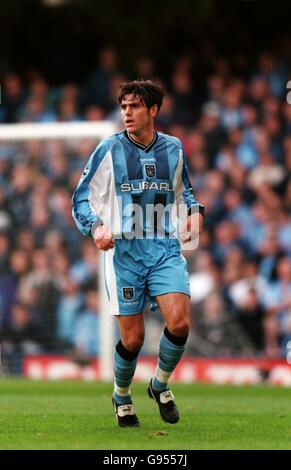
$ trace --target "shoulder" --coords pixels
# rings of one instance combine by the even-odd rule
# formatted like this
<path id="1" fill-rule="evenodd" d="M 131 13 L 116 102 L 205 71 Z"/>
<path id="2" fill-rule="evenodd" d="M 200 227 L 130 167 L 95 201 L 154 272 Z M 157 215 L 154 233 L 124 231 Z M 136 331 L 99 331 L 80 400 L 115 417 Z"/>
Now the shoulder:
<path id="1" fill-rule="evenodd" d="M 122 132 L 115 134 L 108 137 L 104 139 L 97 145 L 96 150 L 103 150 L 107 152 L 108 151 L 112 150 L 117 143 L 120 142 L 123 136 L 123 132 Z"/>
<path id="2" fill-rule="evenodd" d="M 158 136 L 162 139 L 163 139 L 169 143 L 173 145 L 174 145 L 180 149 L 184 148 L 183 147 L 181 141 L 176 137 L 160 132 L 158 132 Z"/>

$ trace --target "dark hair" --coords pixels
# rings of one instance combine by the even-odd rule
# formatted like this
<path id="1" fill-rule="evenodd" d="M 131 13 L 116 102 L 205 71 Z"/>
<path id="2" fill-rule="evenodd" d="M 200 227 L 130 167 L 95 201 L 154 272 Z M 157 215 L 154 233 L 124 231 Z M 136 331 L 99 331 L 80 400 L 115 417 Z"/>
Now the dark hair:
<path id="1" fill-rule="evenodd" d="M 139 96 L 143 104 L 148 108 L 149 108 L 156 104 L 159 110 L 162 104 L 164 96 L 164 92 L 162 86 L 149 80 L 141 80 L 136 80 L 124 82 L 120 84 L 120 90 L 118 96 L 118 100 L 120 104 L 126 95 L 131 94 L 135 96 Z"/>

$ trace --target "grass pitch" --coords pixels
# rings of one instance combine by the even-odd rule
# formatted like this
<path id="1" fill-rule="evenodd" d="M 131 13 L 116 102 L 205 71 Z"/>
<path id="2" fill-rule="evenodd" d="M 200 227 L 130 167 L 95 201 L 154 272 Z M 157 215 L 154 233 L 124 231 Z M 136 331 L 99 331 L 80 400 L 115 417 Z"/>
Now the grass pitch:
<path id="1" fill-rule="evenodd" d="M 126 450 L 147 449 L 153 450 L 172 449 L 291 449 L 291 389 L 262 386 L 247 387 L 237 386 L 222 386 L 195 384 L 191 385 L 171 384 L 181 415 L 181 421 L 175 425 L 164 423 L 159 417 L 156 404 L 148 398 L 146 391 L 147 384 L 134 384 L 132 388 L 135 406 L 141 423 L 141 429 L 122 429 L 117 426 L 111 402 L 112 385 L 101 383 L 69 382 L 35 382 L 23 380 L 12 380 L 0 379 L 0 449 L 83 449 Z"/>

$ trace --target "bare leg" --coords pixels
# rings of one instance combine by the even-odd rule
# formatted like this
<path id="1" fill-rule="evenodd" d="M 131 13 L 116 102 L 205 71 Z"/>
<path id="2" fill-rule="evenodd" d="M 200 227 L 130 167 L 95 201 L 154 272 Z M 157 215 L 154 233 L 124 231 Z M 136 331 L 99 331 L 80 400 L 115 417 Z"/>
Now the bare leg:
<path id="1" fill-rule="evenodd" d="M 156 300 L 160 308 L 162 314 L 166 322 L 167 327 L 170 332 L 171 333 L 176 336 L 187 336 L 190 326 L 190 300 L 188 295 L 181 293 L 170 293 L 162 295 L 156 297 Z"/>
<path id="2" fill-rule="evenodd" d="M 128 350 L 132 352 L 138 351 L 142 346 L 144 339 L 144 318 L 143 313 L 139 313 L 139 314 L 127 316 L 116 316 L 119 324 L 120 335 L 123 346 Z"/>

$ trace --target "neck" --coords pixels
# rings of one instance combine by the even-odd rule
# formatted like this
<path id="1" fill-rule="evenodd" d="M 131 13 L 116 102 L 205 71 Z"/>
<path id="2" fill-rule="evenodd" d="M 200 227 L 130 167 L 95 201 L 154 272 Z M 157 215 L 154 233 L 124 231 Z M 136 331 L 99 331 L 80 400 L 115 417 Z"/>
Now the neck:
<path id="1" fill-rule="evenodd" d="M 144 145 L 144 146 L 148 146 L 152 141 L 154 137 L 154 129 L 152 128 L 146 130 L 132 133 L 128 133 L 132 139 Z"/>

